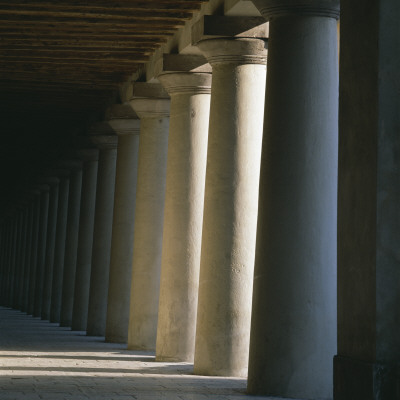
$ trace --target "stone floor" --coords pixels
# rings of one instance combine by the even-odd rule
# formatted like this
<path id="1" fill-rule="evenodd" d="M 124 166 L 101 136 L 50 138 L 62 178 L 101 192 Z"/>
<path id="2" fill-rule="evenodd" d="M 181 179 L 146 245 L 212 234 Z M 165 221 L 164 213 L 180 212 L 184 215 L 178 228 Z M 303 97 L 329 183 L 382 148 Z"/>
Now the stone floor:
<path id="1" fill-rule="evenodd" d="M 149 400 L 247 400 L 273 399 L 271 397 L 251 396 L 245 394 L 246 383 L 245 379 L 195 376 L 191 373 L 193 365 L 185 363 L 168 363 L 154 362 L 154 354 L 127 350 L 125 345 L 105 343 L 103 338 L 87 337 L 84 332 L 73 332 L 68 328 L 60 328 L 57 324 L 53 324 L 11 309 L 0 307 L 0 400 L 37 400 L 41 399 L 54 400 L 126 400 L 130 399 Z"/>

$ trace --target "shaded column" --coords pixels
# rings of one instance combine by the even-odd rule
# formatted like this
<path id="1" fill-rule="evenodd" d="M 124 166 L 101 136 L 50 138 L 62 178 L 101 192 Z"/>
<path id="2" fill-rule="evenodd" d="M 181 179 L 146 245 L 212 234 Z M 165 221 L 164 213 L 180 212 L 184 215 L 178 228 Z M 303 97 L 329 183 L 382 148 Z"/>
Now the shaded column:
<path id="1" fill-rule="evenodd" d="M 44 280 L 46 253 L 47 230 L 48 224 L 49 198 L 50 187 L 47 185 L 41 185 L 40 208 L 38 225 L 39 223 L 37 250 L 37 261 L 35 275 L 34 295 L 33 316 L 36 317 L 40 317 L 42 308 L 42 297 Z"/>
<path id="2" fill-rule="evenodd" d="M 29 288 L 27 302 L 28 300 L 27 309 L 27 313 L 33 316 L 34 305 L 34 301 L 36 281 L 37 260 L 39 237 L 39 232 L 40 210 L 40 203 L 41 191 L 38 189 L 34 189 L 33 193 L 35 197 L 34 202 L 33 227 L 32 228 L 32 240 L 30 258 Z"/>
<path id="3" fill-rule="evenodd" d="M 13 303 L 15 288 L 16 269 L 17 251 L 17 247 L 18 239 L 17 241 L 18 231 L 18 216 L 17 211 L 15 208 L 12 213 L 11 232 L 9 263 L 9 272 L 7 290 L 7 297 L 8 299 L 7 304 L 9 307 L 13 307 Z"/>
<path id="4" fill-rule="evenodd" d="M 68 201 L 67 226 L 65 246 L 65 252 L 63 276 L 62 287 L 62 293 L 60 315 L 60 326 L 71 326 L 72 320 L 73 303 L 76 272 L 77 254 L 78 244 L 79 226 L 81 203 L 82 179 L 82 161 L 78 160 L 71 160 L 68 164 L 71 169 L 69 194 Z"/>
<path id="5" fill-rule="evenodd" d="M 113 130 L 118 136 L 118 140 L 113 220 L 110 265 L 105 338 L 107 342 L 114 342 L 127 343 L 129 317 L 130 294 L 132 270 L 134 219 L 137 179 L 137 172 L 139 141 L 140 121 L 129 105 L 113 107 L 109 123 Z"/>
<path id="6" fill-rule="evenodd" d="M 77 151 L 83 161 L 82 188 L 79 227 L 78 244 L 75 283 L 71 329 L 83 331 L 86 331 L 89 295 L 90 277 L 92 257 L 93 234 L 95 210 L 96 194 L 97 176 L 99 152 L 97 149 L 81 149 Z"/>
<path id="7" fill-rule="evenodd" d="M 19 300 L 18 302 L 21 286 L 22 262 L 23 223 L 24 217 L 24 208 L 22 204 L 18 204 L 16 211 L 16 231 L 15 254 L 14 275 L 12 305 L 12 308 L 19 309 Z"/>
<path id="8" fill-rule="evenodd" d="M 60 180 L 57 177 L 45 178 L 45 182 L 49 184 L 50 188 L 49 197 L 48 224 L 47 229 L 46 252 L 43 286 L 41 317 L 41 319 L 50 320 L 50 313 L 51 297 L 54 263 L 55 245 L 56 235 L 57 219 L 58 207 L 59 185 Z"/>
<path id="9" fill-rule="evenodd" d="M 400 134 L 400 27 L 398 23 L 400 16 L 400 2 L 391 0 L 372 2 L 367 8 L 363 3 L 341 1 L 341 14 L 340 71 L 338 217 L 338 353 L 334 360 L 334 400 L 360 399 L 389 400 L 400 398 L 399 366 L 400 362 L 400 250 Z"/>
<path id="10" fill-rule="evenodd" d="M 23 307 L 23 299 L 25 287 L 26 263 L 27 242 L 27 238 L 29 221 L 29 203 L 26 199 L 23 204 L 22 213 L 22 223 L 21 248 L 20 246 L 21 252 L 20 268 L 19 285 L 18 295 L 17 302 L 17 308 L 22 311 Z"/>
<path id="11" fill-rule="evenodd" d="M 92 257 L 92 265 L 90 279 L 90 289 L 89 293 L 87 326 L 86 330 L 88 335 L 97 336 L 104 336 L 105 332 L 107 309 L 107 301 L 109 278 L 111 246 L 114 200 L 117 152 L 118 137 L 107 135 L 92 135 L 90 139 L 99 149 L 99 156 L 97 180 L 96 202 Z"/>
<path id="12" fill-rule="evenodd" d="M 60 180 L 57 213 L 56 231 L 55 240 L 54 261 L 52 285 L 51 295 L 50 316 L 50 322 L 60 322 L 61 303 L 65 253 L 66 237 L 67 229 L 68 207 L 69 190 L 70 180 L 70 170 L 65 169 L 55 171 Z"/>
<path id="13" fill-rule="evenodd" d="M 198 308 L 194 368 L 195 374 L 236 376 L 246 376 L 247 372 L 250 326 L 251 306 L 257 215 L 257 204 L 265 90 L 267 44 L 263 39 L 230 39 L 203 40 L 198 45 L 213 68 L 213 75 L 205 193 Z"/>
<path id="14" fill-rule="evenodd" d="M 162 242 L 166 171 L 166 164 L 168 141 L 169 117 L 170 102 L 166 93 L 162 93 L 160 85 L 152 84 L 141 84 L 138 88 L 143 87 L 143 97 L 148 93 L 155 97 L 135 98 L 129 102 L 141 120 L 140 131 L 140 138 L 135 216 L 131 295 L 130 304 L 130 315 L 128 335 L 128 348 L 133 349 L 154 350 L 156 341 Z M 159 92 L 154 96 L 152 89 L 160 87 Z"/>
<path id="15" fill-rule="evenodd" d="M 270 23 L 269 50 L 264 133 L 260 184 L 259 209 L 248 385 L 248 392 L 275 396 L 312 399 L 332 397 L 332 357 L 336 348 L 336 245 L 337 167 L 338 65 L 337 34 L 338 1 L 293 1 L 289 4 L 271 0 L 255 2 Z"/>
<path id="16" fill-rule="evenodd" d="M 34 201 L 35 197 L 32 193 L 29 201 L 28 210 L 28 215 L 27 236 L 26 240 L 25 261 L 24 286 L 23 287 L 22 300 L 21 311 L 28 312 L 29 290 L 29 286 L 31 270 L 32 261 L 31 256 L 32 251 L 33 233 L 34 209 Z"/>
<path id="17" fill-rule="evenodd" d="M 210 109 L 211 73 L 182 73 L 165 73 L 157 77 L 171 96 L 171 106 L 166 181 L 166 195 L 165 202 L 160 291 L 156 352 L 156 361 L 193 361 L 194 353 L 199 275 L 205 177 L 207 156 L 208 125 Z"/>

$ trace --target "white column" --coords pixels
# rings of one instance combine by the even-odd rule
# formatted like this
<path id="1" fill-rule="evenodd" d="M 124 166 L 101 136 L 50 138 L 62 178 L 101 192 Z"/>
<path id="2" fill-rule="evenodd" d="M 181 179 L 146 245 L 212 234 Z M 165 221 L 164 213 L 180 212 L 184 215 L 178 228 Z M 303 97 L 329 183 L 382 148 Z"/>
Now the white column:
<path id="1" fill-rule="evenodd" d="M 127 343 L 129 317 L 130 294 L 132 271 L 134 219 L 137 179 L 137 172 L 139 141 L 140 121 L 130 116 L 133 112 L 130 106 L 120 106 L 115 115 L 111 116 L 110 125 L 118 136 L 118 142 L 115 189 L 114 210 L 112 233 L 110 269 L 105 338 L 107 342 Z"/>
<path id="2" fill-rule="evenodd" d="M 45 265 L 43 281 L 42 303 L 41 314 L 41 318 L 45 320 L 50 320 L 50 310 L 54 260 L 57 219 L 58 205 L 59 185 L 60 181 L 57 177 L 45 178 L 46 183 L 48 183 L 50 187 L 49 198 L 48 223 L 47 228 L 46 251 L 45 260 Z"/>
<path id="3" fill-rule="evenodd" d="M 168 150 L 164 220 L 159 308 L 156 349 L 156 360 L 161 361 L 193 361 L 194 351 L 199 277 L 205 178 L 207 155 L 208 126 L 210 109 L 211 73 L 163 73 L 158 78 L 171 97 L 171 107 Z"/>
<path id="4" fill-rule="evenodd" d="M 99 152 L 98 149 L 81 149 L 77 151 L 83 161 L 82 189 L 80 211 L 78 242 L 73 307 L 71 329 L 82 331 L 86 330 L 87 324 L 90 278 L 92 257 L 93 235 L 95 210 L 97 178 Z"/>
<path id="5" fill-rule="evenodd" d="M 54 264 L 51 297 L 50 322 L 60 322 L 61 304 L 65 251 L 67 224 L 68 203 L 70 176 L 70 171 L 66 169 L 59 170 L 55 170 L 60 179 L 59 190 L 58 207 L 56 228 Z"/>
<path id="6" fill-rule="evenodd" d="M 257 217 L 257 205 L 265 91 L 267 43 L 261 39 L 235 39 L 214 39 L 201 41 L 198 45 L 213 68 L 213 75 L 205 193 L 198 308 L 194 369 L 195 374 L 235 376 L 247 376 L 250 328 L 251 304 Z"/>
<path id="7" fill-rule="evenodd" d="M 128 335 L 128 348 L 132 349 L 155 350 L 158 312 L 162 241 L 167 152 L 168 142 L 169 116 L 170 100 L 165 98 L 139 98 L 131 100 L 130 104 L 141 119 L 137 190 L 135 215 L 132 278 L 130 307 L 130 315 Z"/>
<path id="8" fill-rule="evenodd" d="M 107 308 L 107 299 L 109 279 L 111 243 L 114 201 L 116 166 L 118 137 L 114 135 L 92 135 L 91 140 L 99 149 L 99 162 L 98 166 L 96 200 L 93 241 L 92 260 L 88 305 L 87 334 L 95 336 L 105 336 L 105 331 Z"/>
<path id="9" fill-rule="evenodd" d="M 336 350 L 336 263 L 338 104 L 338 66 L 337 33 L 338 1 L 295 1 L 283 3 L 273 0 L 255 2 L 264 16 L 270 20 L 269 52 L 263 149 L 260 185 L 260 204 L 257 237 L 251 342 L 248 385 L 249 392 L 274 396 L 300 398 L 332 398 L 332 360 Z"/>
<path id="10" fill-rule="evenodd" d="M 78 244 L 79 226 L 81 201 L 82 181 L 82 162 L 79 160 L 73 160 L 69 161 L 71 170 L 68 204 L 67 225 L 65 248 L 64 268 L 63 272 L 62 293 L 60 316 L 60 326 L 71 326 L 72 321 L 73 303 L 75 282 Z"/>

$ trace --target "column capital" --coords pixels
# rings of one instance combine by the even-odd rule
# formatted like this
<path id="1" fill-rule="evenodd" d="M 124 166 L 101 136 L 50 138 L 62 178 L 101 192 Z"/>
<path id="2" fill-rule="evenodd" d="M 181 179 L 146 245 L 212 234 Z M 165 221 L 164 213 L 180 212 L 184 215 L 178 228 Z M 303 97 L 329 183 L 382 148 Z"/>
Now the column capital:
<path id="1" fill-rule="evenodd" d="M 267 61 L 267 43 L 264 39 L 250 38 L 216 38 L 214 39 L 208 39 L 200 41 L 197 45 L 209 62 L 214 67 L 220 64 L 257 64 L 266 65 Z"/>
<path id="2" fill-rule="evenodd" d="M 268 20 L 273 18 L 291 15 L 302 15 L 326 17 L 330 18 L 339 19 L 340 11 L 340 5 L 339 0 L 252 0 L 255 5 L 263 16 Z"/>
<path id="3" fill-rule="evenodd" d="M 132 96 L 129 103 L 140 119 L 153 118 L 162 118 L 169 117 L 170 109 L 170 103 L 169 96 L 160 84 L 137 82 L 133 84 L 133 89 Z"/>
<path id="4" fill-rule="evenodd" d="M 83 161 L 98 161 L 99 157 L 99 150 L 95 148 L 78 148 L 80 149 L 76 149 L 76 155 Z"/>
<path id="5" fill-rule="evenodd" d="M 113 118 L 115 119 L 110 119 L 108 122 L 111 128 L 117 136 L 118 135 L 139 135 L 140 131 L 140 120 L 137 118 Z"/>
<path id="6" fill-rule="evenodd" d="M 118 145 L 118 137 L 115 135 L 92 135 L 90 136 L 89 137 L 90 143 L 94 144 L 97 148 L 101 150 L 110 149 L 116 149 Z"/>
<path id="7" fill-rule="evenodd" d="M 62 160 L 57 164 L 57 168 L 63 169 L 65 168 L 71 171 L 71 172 L 81 170 L 82 168 L 82 162 L 81 160 L 72 158 L 73 159 Z"/>
<path id="8" fill-rule="evenodd" d="M 50 188 L 48 184 L 38 184 L 40 183 L 32 185 L 33 192 L 34 191 L 39 191 L 40 193 L 45 192 L 49 192 Z"/>
<path id="9" fill-rule="evenodd" d="M 60 181 L 59 178 L 58 178 L 54 176 L 45 176 L 37 179 L 37 183 L 41 184 L 45 184 L 51 187 L 58 185 Z"/>
<path id="10" fill-rule="evenodd" d="M 211 94 L 211 85 L 212 77 L 211 73 L 203 72 L 164 72 L 158 76 L 158 79 L 170 95 L 186 93 L 191 94 Z"/>

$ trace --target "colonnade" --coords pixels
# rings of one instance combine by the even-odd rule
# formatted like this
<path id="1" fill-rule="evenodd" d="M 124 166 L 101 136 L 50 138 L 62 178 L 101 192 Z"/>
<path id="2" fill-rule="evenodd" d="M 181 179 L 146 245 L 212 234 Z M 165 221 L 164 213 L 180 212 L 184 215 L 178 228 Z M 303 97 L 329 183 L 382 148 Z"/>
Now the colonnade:
<path id="1" fill-rule="evenodd" d="M 92 335 L 105 336 L 106 341 L 127 343 L 129 349 L 155 351 L 156 361 L 193 361 L 195 374 L 248 377 L 248 392 L 299 398 L 331 398 L 336 337 L 336 264 L 338 148 L 338 67 L 337 31 L 338 1 L 284 2 L 276 0 L 253 0 L 263 16 L 270 21 L 268 42 L 258 29 L 239 35 L 229 35 L 229 16 L 214 30 L 196 29 L 191 40 L 203 55 L 186 56 L 183 64 L 180 55 L 164 55 L 172 60 L 159 74 L 157 83 L 135 82 L 128 102 L 109 108 L 104 122 L 94 125 L 88 133 L 77 138 L 73 151 L 18 194 L 20 199 L 3 218 L 0 233 L 0 265 L 1 303 Z M 345 359 L 338 357 L 335 361 L 339 368 Z"/>

